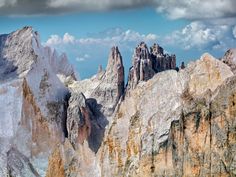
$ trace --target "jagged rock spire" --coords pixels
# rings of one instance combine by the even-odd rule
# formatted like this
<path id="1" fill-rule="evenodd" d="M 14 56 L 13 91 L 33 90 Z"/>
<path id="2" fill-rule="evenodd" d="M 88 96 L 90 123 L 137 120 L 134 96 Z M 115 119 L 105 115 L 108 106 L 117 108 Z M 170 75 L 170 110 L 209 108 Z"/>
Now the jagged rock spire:
<path id="1" fill-rule="evenodd" d="M 110 82 L 117 82 L 117 86 L 118 84 L 120 94 L 122 94 L 121 92 L 123 91 L 124 87 L 124 68 L 123 64 L 122 57 L 117 46 L 113 46 L 111 49 L 109 56 L 108 63 L 106 69 L 106 79 L 110 80 Z"/>
<path id="2" fill-rule="evenodd" d="M 150 48 L 150 53 L 147 46 L 144 42 L 142 42 L 135 48 L 134 53 L 132 61 L 132 66 L 130 69 L 128 81 L 128 88 L 135 88 L 139 81 L 146 81 L 152 78 L 155 73 L 170 69 L 175 69 L 176 67 L 176 56 L 174 55 L 169 55 L 164 53 L 164 49 L 157 44 L 156 43 L 151 47 Z"/>
<path id="3" fill-rule="evenodd" d="M 109 55 L 108 62 L 104 76 L 102 78 L 101 83 L 94 91 L 91 95 L 92 98 L 96 98 L 99 103 L 103 105 L 102 111 L 108 118 L 112 114 L 121 96 L 123 95 L 124 91 L 124 68 L 121 54 L 117 46 L 113 46 L 115 47 L 112 47 Z"/>
<path id="4" fill-rule="evenodd" d="M 133 88 L 137 85 L 139 81 L 145 81 L 153 77 L 154 73 L 155 73 L 153 69 L 152 68 L 153 63 L 152 62 L 147 45 L 143 42 L 141 42 L 135 49 L 134 51 L 132 63 L 133 66 L 130 69 L 128 81 L 128 87 Z"/>

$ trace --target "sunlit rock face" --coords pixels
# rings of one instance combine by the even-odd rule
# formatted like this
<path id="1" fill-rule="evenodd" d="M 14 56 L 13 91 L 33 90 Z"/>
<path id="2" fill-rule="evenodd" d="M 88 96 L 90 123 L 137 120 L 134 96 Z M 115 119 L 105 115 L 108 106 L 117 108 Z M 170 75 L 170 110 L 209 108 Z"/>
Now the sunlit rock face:
<path id="1" fill-rule="evenodd" d="M 213 176 L 231 176 L 235 175 L 235 130 L 235 118 L 232 114 L 232 102 L 233 96 L 236 86 L 234 82 L 235 78 L 229 67 L 222 62 L 216 59 L 208 54 L 204 54 L 201 59 L 188 65 L 187 68 L 179 72 L 173 71 L 167 71 L 157 74 L 145 83 L 141 83 L 127 95 L 114 116 L 113 121 L 101 149 L 101 172 L 102 176 Z"/>
<path id="2" fill-rule="evenodd" d="M 0 121 L 0 137 L 1 141 L 0 146 L 2 159 L 0 163 L 0 176 L 7 176 L 8 173 L 13 176 L 33 176 L 33 174 L 38 174 L 44 176 L 47 166 L 47 158 L 56 144 L 64 141 L 65 134 L 66 106 L 66 97 L 68 90 L 62 83 L 57 76 L 57 74 L 63 74 L 65 77 L 73 75 L 72 67 L 68 64 L 64 68 L 60 68 L 59 65 L 53 65 L 53 61 L 57 60 L 61 62 L 65 62 L 65 56 L 61 59 L 55 55 L 55 51 L 52 51 L 50 48 L 41 46 L 38 33 L 34 31 L 31 27 L 27 27 L 9 34 L 0 36 L 0 95 L 1 107 L 0 112 L 1 116 Z M 33 167 L 32 169 L 28 166 L 23 165 L 17 169 L 17 165 L 12 167 L 5 160 L 9 162 L 17 161 L 18 157 L 24 163 L 28 164 L 28 159 Z"/>

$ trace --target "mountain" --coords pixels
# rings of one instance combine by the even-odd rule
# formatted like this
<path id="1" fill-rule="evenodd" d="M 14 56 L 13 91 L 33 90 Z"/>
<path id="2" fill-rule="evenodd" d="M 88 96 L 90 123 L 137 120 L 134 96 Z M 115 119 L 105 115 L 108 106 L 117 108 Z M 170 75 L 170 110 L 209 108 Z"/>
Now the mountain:
<path id="1" fill-rule="evenodd" d="M 113 47 L 110 52 L 107 66 L 105 71 L 100 67 L 98 73 L 91 78 L 80 81 L 76 80 L 75 74 L 65 55 L 60 56 L 53 50 L 40 44 L 39 35 L 30 26 L 7 35 L 0 35 L 0 115 L 0 176 L 27 177 L 31 176 L 64 177 L 94 176 L 98 177 L 125 176 L 236 176 L 236 100 L 235 49 L 230 49 L 220 61 L 209 54 L 203 54 L 202 58 L 176 70 L 175 55 L 164 54 L 164 49 L 155 43 L 150 49 L 142 41 L 134 51 L 127 87 L 124 82 L 124 68 L 121 54 L 118 47 Z"/>
<path id="2" fill-rule="evenodd" d="M 0 137 L 1 141 L 0 146 L 0 155 L 2 160 L 0 162 L 0 176 L 8 176 L 5 174 L 9 173 L 13 176 L 35 176 L 32 174 L 44 174 L 45 168 L 47 168 L 47 162 L 48 156 L 57 144 L 64 142 L 66 128 L 65 124 L 66 118 L 66 111 L 67 95 L 69 95 L 69 91 L 56 75 L 61 74 L 67 77 L 74 75 L 72 68 L 66 61 L 66 55 L 57 57 L 57 53 L 49 48 L 41 46 L 38 33 L 33 31 L 32 27 L 26 27 L 10 34 L 0 36 L 0 93 L 1 112 L 0 127 Z M 62 69 L 54 60 L 65 63 Z M 22 166 L 27 168 L 18 169 Z M 28 159 L 31 159 L 30 164 Z"/>
<path id="3" fill-rule="evenodd" d="M 176 57 L 177 56 L 173 55 L 164 54 L 164 49 L 157 44 L 155 44 L 151 47 L 149 52 L 147 45 L 143 42 L 141 42 L 136 48 L 134 52 L 132 62 L 132 66 L 129 71 L 128 85 L 127 87 L 133 89 L 131 88 L 135 88 L 140 81 L 146 81 L 153 77 L 155 73 L 163 71 L 172 69 L 176 69 Z"/>

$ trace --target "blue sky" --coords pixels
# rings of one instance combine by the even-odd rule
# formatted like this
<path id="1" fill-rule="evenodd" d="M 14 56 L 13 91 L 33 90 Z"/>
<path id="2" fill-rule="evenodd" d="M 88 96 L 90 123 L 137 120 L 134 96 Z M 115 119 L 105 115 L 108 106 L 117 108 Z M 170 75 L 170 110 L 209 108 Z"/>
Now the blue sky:
<path id="1" fill-rule="evenodd" d="M 217 57 L 221 57 L 227 49 L 236 46 L 236 24 L 235 11 L 231 9 L 234 4 L 234 0 L 225 0 L 224 2 L 217 0 L 210 10 L 206 11 L 208 4 L 201 3 L 202 9 L 196 7 L 201 0 L 192 0 L 193 5 L 189 4 L 187 0 L 181 1 L 180 6 L 170 0 L 164 1 L 150 0 L 146 1 L 140 0 L 122 0 L 118 2 L 111 0 L 104 0 L 104 6 L 93 0 L 70 0 L 66 3 L 61 0 L 52 1 L 48 0 L 43 0 L 44 4 L 33 4 L 34 1 L 24 0 L 29 2 L 26 6 L 21 0 L 0 0 L 0 34 L 9 33 L 24 26 L 31 26 L 40 33 L 42 43 L 57 49 L 58 53 L 65 52 L 79 74 L 81 78 L 86 78 L 91 76 L 96 73 L 99 63 L 105 68 L 109 52 L 112 45 L 118 45 L 122 54 L 126 70 L 130 67 L 133 50 L 139 42 L 144 41 L 150 46 L 155 42 L 159 43 L 169 53 L 176 53 L 178 65 L 182 61 L 188 62 L 196 59 L 200 57 L 202 53 L 208 52 Z M 26 7 L 23 11 L 21 6 Z"/>

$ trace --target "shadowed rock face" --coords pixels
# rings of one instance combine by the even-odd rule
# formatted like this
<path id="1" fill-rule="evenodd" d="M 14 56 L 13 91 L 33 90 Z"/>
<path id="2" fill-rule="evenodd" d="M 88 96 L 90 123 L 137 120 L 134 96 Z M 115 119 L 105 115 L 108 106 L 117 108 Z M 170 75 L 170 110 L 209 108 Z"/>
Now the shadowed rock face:
<path id="1" fill-rule="evenodd" d="M 164 49 L 157 44 L 154 44 L 150 49 L 151 57 L 153 62 L 153 66 L 152 66 L 155 73 L 167 70 L 174 69 L 176 68 L 176 56 L 174 55 L 169 55 L 164 53 Z"/>
<path id="2" fill-rule="evenodd" d="M 102 113 L 100 111 L 101 106 L 98 105 L 95 99 L 88 99 L 88 101 L 82 93 L 76 94 L 78 93 L 73 93 L 71 96 L 69 101 L 69 105 L 67 113 L 67 122 L 68 138 L 71 143 L 75 149 L 78 149 L 78 145 L 79 146 L 84 143 L 85 140 L 87 140 L 89 145 L 90 149 L 96 153 L 98 150 L 102 142 L 104 134 L 105 128 L 105 127 L 108 123 L 106 119 Z"/>
<path id="3" fill-rule="evenodd" d="M 150 53 L 147 46 L 144 42 L 141 42 L 136 48 L 134 52 L 132 63 L 132 67 L 130 68 L 128 82 L 128 89 L 131 88 L 135 88 L 139 81 L 146 81 L 150 79 L 154 76 L 154 74 L 159 72 L 176 68 L 176 59 L 175 55 L 171 55 L 165 54 L 164 55 L 163 48 L 156 44 L 154 44 L 150 49 Z"/>
<path id="4" fill-rule="evenodd" d="M 79 94 L 70 96 L 69 105 L 67 113 L 67 122 L 68 138 L 74 147 L 76 147 L 78 143 L 82 144 L 85 139 L 90 135 L 91 131 L 91 124 L 88 116 L 88 110 L 86 106 L 86 99 L 82 93 Z"/>

